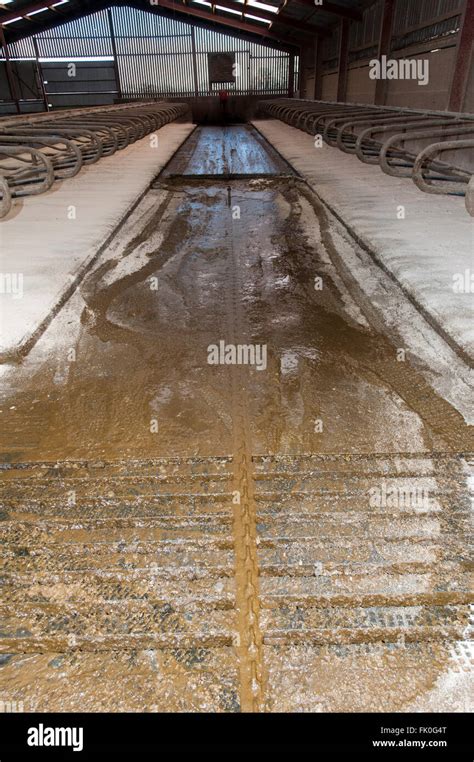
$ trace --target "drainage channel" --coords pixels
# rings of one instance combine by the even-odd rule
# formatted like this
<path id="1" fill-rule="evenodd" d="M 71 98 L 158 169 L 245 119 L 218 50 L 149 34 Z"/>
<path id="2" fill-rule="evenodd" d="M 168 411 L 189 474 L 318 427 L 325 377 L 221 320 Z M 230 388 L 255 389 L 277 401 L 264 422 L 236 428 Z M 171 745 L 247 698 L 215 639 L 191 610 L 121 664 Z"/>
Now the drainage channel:
<path id="1" fill-rule="evenodd" d="M 240 668 L 240 705 L 242 711 L 261 711 L 264 707 L 264 680 L 263 639 L 260 627 L 259 575 L 257 545 L 257 518 L 252 457 L 251 428 L 247 395 L 248 368 L 232 363 L 229 367 L 232 405 L 234 489 L 233 493 L 234 521 L 236 601 L 238 632 L 237 638 Z M 196 129 L 183 148 L 172 160 L 153 187 L 171 190 L 201 187 L 207 183 L 218 188 L 223 182 L 226 186 L 227 204 L 232 209 L 233 190 L 241 188 L 253 182 L 256 189 L 263 183 L 267 189 L 295 176 L 294 172 L 264 139 L 252 127 L 240 127 Z M 226 333 L 228 344 L 232 347 L 252 347 L 248 344 L 250 332 L 246 323 L 241 298 L 243 291 L 236 252 L 241 246 L 239 225 L 240 209 L 236 199 L 233 214 L 222 214 L 222 245 L 227 249 L 231 270 L 226 297 L 227 310 Z"/>

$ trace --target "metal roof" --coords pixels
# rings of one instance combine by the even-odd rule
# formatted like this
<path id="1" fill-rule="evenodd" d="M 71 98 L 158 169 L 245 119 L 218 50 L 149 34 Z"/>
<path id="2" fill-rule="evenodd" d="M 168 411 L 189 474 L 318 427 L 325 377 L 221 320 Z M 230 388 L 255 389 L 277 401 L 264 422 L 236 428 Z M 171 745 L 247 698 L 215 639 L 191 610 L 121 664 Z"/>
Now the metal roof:
<path id="1" fill-rule="evenodd" d="M 158 5 L 152 5 L 146 0 L 72 0 L 0 0 L 0 23 L 7 42 L 12 42 L 113 5 L 129 6 L 193 22 L 199 25 L 210 26 L 235 35 L 255 36 L 272 44 L 280 43 L 286 46 L 299 46 L 312 39 L 316 33 L 327 33 L 341 18 L 358 19 L 362 18 L 362 9 L 375 0 L 324 0 L 323 7 L 315 5 L 316 0 L 159 0 Z"/>

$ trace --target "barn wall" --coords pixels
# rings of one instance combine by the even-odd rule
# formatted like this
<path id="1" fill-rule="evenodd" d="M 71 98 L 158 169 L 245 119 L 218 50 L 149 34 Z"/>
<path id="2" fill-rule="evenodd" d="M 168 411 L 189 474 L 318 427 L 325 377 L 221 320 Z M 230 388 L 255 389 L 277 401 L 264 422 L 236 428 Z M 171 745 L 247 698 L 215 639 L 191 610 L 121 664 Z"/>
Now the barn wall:
<path id="1" fill-rule="evenodd" d="M 60 108 L 80 106 L 89 106 L 113 104 L 118 95 L 118 90 L 113 62 L 75 62 L 75 76 L 70 76 L 71 70 L 67 62 L 42 63 L 42 65 L 49 102 L 53 108 Z"/>
<path id="2" fill-rule="evenodd" d="M 374 103 L 376 81 L 369 78 L 369 67 L 366 63 L 365 65 L 358 65 L 350 67 L 348 72 L 347 89 L 347 100 L 360 103 Z"/>
<path id="3" fill-rule="evenodd" d="M 337 73 L 330 73 L 324 75 L 322 79 L 322 100 L 336 100 L 337 92 L 337 84 L 338 80 Z"/>

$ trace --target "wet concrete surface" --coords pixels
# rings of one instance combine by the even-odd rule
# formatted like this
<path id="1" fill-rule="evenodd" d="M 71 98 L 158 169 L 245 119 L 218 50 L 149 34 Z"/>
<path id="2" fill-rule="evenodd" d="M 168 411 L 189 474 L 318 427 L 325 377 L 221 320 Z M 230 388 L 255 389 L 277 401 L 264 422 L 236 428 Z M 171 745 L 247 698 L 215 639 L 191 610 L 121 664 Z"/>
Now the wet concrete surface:
<path id="1" fill-rule="evenodd" d="M 466 547 L 469 528 L 468 476 L 474 437 L 460 414 L 429 387 L 421 367 L 367 319 L 363 303 L 347 290 L 333 263 L 331 226 L 324 209 L 287 168 L 244 127 L 198 129 L 121 230 L 81 288 L 22 365 L 3 370 L 1 460 L 5 463 L 1 488 L 7 544 L 3 558 L 7 596 L 3 637 L 5 691 L 15 700 L 25 699 L 40 710 L 341 711 L 465 708 L 470 586 Z M 274 174 L 261 180 L 176 180 L 176 175 L 246 174 Z M 232 364 L 232 348 L 245 347 L 248 364 Z M 443 684 L 457 684 L 457 698 Z"/>
<path id="2" fill-rule="evenodd" d="M 245 175 L 273 175 L 291 171 L 288 165 L 269 144 L 265 142 L 255 130 L 247 126 L 229 126 L 225 127 L 212 127 L 196 130 L 170 162 L 163 173 L 165 177 L 171 175 L 197 176 L 210 175 L 230 176 Z"/>

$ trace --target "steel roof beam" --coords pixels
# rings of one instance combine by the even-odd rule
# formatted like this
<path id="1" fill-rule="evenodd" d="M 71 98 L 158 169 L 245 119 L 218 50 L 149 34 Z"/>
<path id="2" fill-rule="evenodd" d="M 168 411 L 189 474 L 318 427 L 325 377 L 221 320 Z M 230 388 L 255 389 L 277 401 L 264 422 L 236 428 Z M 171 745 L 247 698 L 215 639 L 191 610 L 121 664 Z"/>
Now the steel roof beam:
<path id="1" fill-rule="evenodd" d="M 340 5 L 336 3 L 323 0 L 322 5 L 316 5 L 314 0 L 292 0 L 297 4 L 310 8 L 315 12 L 322 11 L 355 21 L 361 21 L 363 17 L 362 11 L 355 7 L 352 8 Z"/>
<path id="2" fill-rule="evenodd" d="M 244 22 L 220 15 L 213 14 L 210 10 L 199 9 L 171 0 L 160 0 L 159 5 L 155 6 L 147 5 L 146 11 L 154 13 L 159 12 L 160 8 L 170 10 L 184 16 L 193 16 L 196 18 L 223 25 L 238 30 L 264 37 L 270 40 L 280 41 L 297 48 L 300 47 L 300 42 L 289 38 L 285 35 L 272 31 L 249 20 Z M 137 0 L 133 0 L 125 4 L 144 10 L 142 3 Z"/>
<path id="3" fill-rule="evenodd" d="M 31 3 L 28 5 L 9 12 L 3 13 L 0 16 L 0 24 L 5 24 L 5 23 L 21 17 L 26 20 L 30 20 L 28 15 L 30 14 L 43 9 L 47 9 L 56 13 L 60 11 L 53 7 L 51 7 L 58 4 L 59 0 L 45 0 L 42 2 Z"/>
<path id="4" fill-rule="evenodd" d="M 170 0 L 161 0 L 158 6 L 153 6 L 144 0 L 127 0 L 123 5 L 147 12 L 175 18 L 177 13 L 187 17 L 190 23 L 194 17 L 196 25 L 215 30 L 216 25 L 220 25 L 230 27 L 256 42 L 273 47 L 277 46 L 289 53 L 297 51 L 305 40 L 299 35 L 299 39 L 288 38 L 284 33 L 278 33 L 251 22 L 235 22 L 235 20 L 175 3 Z M 67 22 L 90 15 L 98 11 L 118 4 L 112 0 L 84 0 L 79 8 L 75 5 L 67 6 L 61 6 L 61 13 L 45 14 L 42 19 L 34 19 L 39 32 L 58 27 Z M 7 42 L 11 43 L 30 36 L 34 31 L 30 28 L 19 27 L 13 26 L 3 27 L 7 38 Z M 23 14 L 31 12 L 33 8 L 46 7 L 48 1 L 41 3 L 31 3 L 23 9 Z M 10 16 L 17 18 L 19 14 L 14 13 L 0 17 L 0 24 Z"/>
<path id="5" fill-rule="evenodd" d="M 286 16 L 282 16 L 281 13 L 273 13 L 245 3 L 244 4 L 231 0 L 216 0 L 211 4 L 220 6 L 230 10 L 237 11 L 242 14 L 246 13 L 250 13 L 261 18 L 272 22 L 281 24 L 302 32 L 309 37 L 318 31 L 318 27 L 312 25 L 308 27 L 308 23 Z"/>

